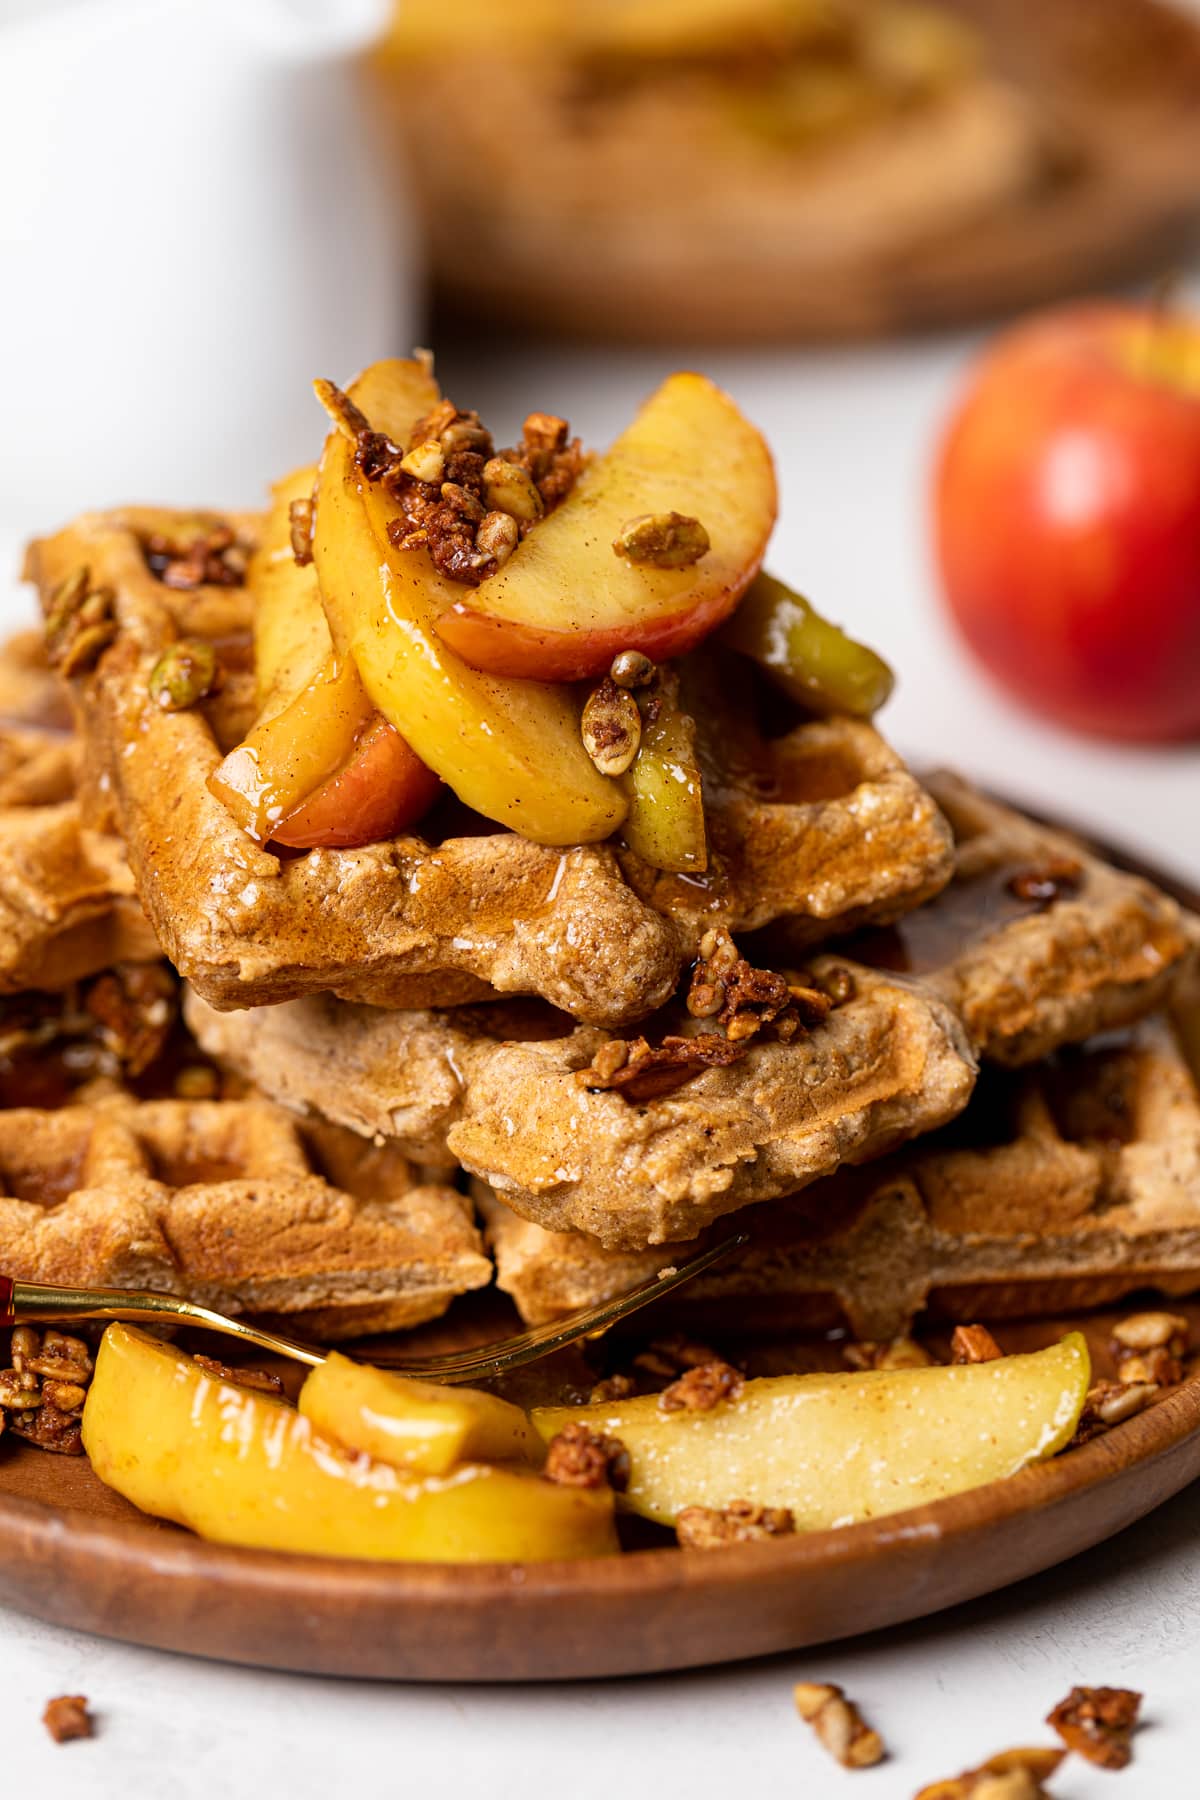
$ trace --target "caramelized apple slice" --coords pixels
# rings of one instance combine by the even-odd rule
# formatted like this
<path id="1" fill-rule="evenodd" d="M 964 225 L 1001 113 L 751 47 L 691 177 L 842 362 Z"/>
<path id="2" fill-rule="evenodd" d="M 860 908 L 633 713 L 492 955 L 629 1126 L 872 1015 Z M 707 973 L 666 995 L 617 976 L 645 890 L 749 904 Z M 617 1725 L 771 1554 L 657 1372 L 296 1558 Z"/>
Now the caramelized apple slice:
<path id="1" fill-rule="evenodd" d="M 640 752 L 624 779 L 630 807 L 621 830 L 625 842 L 644 862 L 655 868 L 678 873 L 701 872 L 707 868 L 707 848 L 701 774 L 695 757 L 693 720 L 674 706 L 670 696 L 657 692 L 642 704 L 643 718 Z"/>
<path id="2" fill-rule="evenodd" d="M 445 1474 L 456 1464 L 474 1460 L 486 1462 L 524 1462 L 540 1460 L 541 1442 L 523 1410 L 483 1390 L 443 1386 L 414 1379 L 332 1353 L 308 1375 L 299 1397 L 299 1410 L 317 1429 L 342 1444 L 400 1468 L 428 1474 Z"/>
<path id="3" fill-rule="evenodd" d="M 353 443 L 336 428 L 327 441 L 319 476 L 314 552 L 323 602 L 337 648 L 350 650 L 371 700 L 467 806 L 537 842 L 564 845 L 605 839 L 619 826 L 627 805 L 619 785 L 597 773 L 581 743 L 579 698 L 569 690 L 540 683 L 499 680 L 468 667 L 439 638 L 434 623 L 459 590 L 436 572 L 425 549 L 398 551 L 388 539 L 388 525 L 403 515 L 381 486 L 363 481 L 355 465 Z M 415 420 L 437 403 L 437 390 L 421 363 L 393 361 L 374 365 L 352 385 L 350 396 L 375 428 L 402 443 Z"/>
<path id="4" fill-rule="evenodd" d="M 707 635 L 733 610 L 759 568 L 776 515 L 776 489 L 772 463 L 764 440 L 727 395 L 699 374 L 683 373 L 668 378 L 610 450 L 583 472 L 570 496 L 525 538 L 501 569 L 476 589 L 459 595 L 437 624 L 444 641 L 475 667 L 508 676 L 572 681 L 602 674 L 620 650 L 638 649 L 657 661 L 680 656 Z M 680 568 L 633 560 L 613 550 L 637 519 L 665 519 L 672 514 L 700 523 L 709 542 L 708 551 Z M 662 531 L 664 557 L 682 534 Z"/>
<path id="5" fill-rule="evenodd" d="M 103 1338 L 83 1418 L 83 1441 L 96 1476 L 144 1511 L 174 1521 L 216 1541 L 291 1552 L 395 1561 L 525 1561 L 593 1556 L 616 1551 L 611 1491 L 554 1485 L 528 1470 L 465 1462 L 443 1476 L 409 1473 L 334 1443 L 286 1401 L 212 1377 L 176 1349 L 125 1325 L 112 1325 Z"/>
<path id="6" fill-rule="evenodd" d="M 878 1372 L 786 1375 L 749 1380 L 737 1395 L 705 1411 L 665 1411 L 654 1394 L 618 1402 L 535 1409 L 532 1422 L 547 1440 L 574 1420 L 619 1438 L 630 1454 L 631 1472 L 624 1505 L 662 1523 L 673 1523 L 681 1509 L 692 1504 L 721 1509 L 737 1501 L 792 1510 L 798 1529 L 818 1529 L 873 1518 L 945 1497 L 1016 1472 L 1065 1448 L 1074 1434 L 1091 1378 L 1087 1341 L 1076 1331 L 1051 1348 L 970 1365 L 935 1366 Z"/>
<path id="7" fill-rule="evenodd" d="M 799 704 L 818 713 L 840 712 L 868 718 L 889 699 L 895 679 L 884 659 L 821 616 L 805 598 L 765 572 L 757 577 L 722 632 L 722 642 L 757 662 L 780 689 Z"/>
<path id="8" fill-rule="evenodd" d="M 312 679 L 332 652 L 328 630 L 320 604 L 314 567 L 297 565 L 291 546 L 290 503 L 311 498 L 317 470 L 310 465 L 297 470 L 273 487 L 271 504 L 260 543 L 249 564 L 246 581 L 254 603 L 254 650 L 258 703 L 262 712 L 274 701 L 275 711 Z"/>
<path id="9" fill-rule="evenodd" d="M 346 848 L 384 841 L 401 834 L 425 815 L 441 791 L 441 779 L 424 765 L 393 726 L 375 713 L 342 768 L 328 778 L 270 832 L 273 843 L 294 848 Z"/>
<path id="10" fill-rule="evenodd" d="M 424 814 L 441 784 L 392 727 L 376 714 L 350 656 L 335 657 L 313 566 L 298 566 L 291 549 L 290 501 L 310 496 L 316 471 L 306 467 L 277 485 L 261 544 L 247 574 L 255 602 L 255 662 L 261 713 L 253 729 L 210 776 L 208 786 L 249 836 L 294 847 L 351 847 L 391 837 Z"/>

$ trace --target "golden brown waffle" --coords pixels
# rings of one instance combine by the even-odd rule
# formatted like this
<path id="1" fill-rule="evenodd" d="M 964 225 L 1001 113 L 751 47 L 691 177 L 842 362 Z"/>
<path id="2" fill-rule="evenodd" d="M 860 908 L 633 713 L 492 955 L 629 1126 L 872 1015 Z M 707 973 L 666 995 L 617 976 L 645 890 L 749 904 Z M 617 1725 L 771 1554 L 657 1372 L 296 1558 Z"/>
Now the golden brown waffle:
<path id="1" fill-rule="evenodd" d="M 450 1005 L 500 993 L 536 993 L 587 1022 L 616 1025 L 644 1017 L 667 1000 L 708 925 L 760 925 L 783 909 L 803 919 L 805 940 L 847 930 L 864 919 L 890 919 L 938 889 L 953 868 L 948 829 L 927 796 L 869 726 L 840 722 L 804 725 L 740 763 L 719 764 L 710 784 L 714 869 L 701 881 L 663 878 L 605 844 L 563 850 L 540 846 L 474 818 L 440 839 L 411 835 L 357 850 L 323 850 L 279 857 L 249 841 L 205 786 L 229 739 L 212 707 L 170 714 L 147 701 L 148 669 L 180 629 L 199 635 L 219 629 L 206 615 L 213 592 L 169 593 L 150 573 L 140 546 L 148 515 L 90 514 L 30 551 L 30 570 L 44 596 L 77 568 L 116 591 L 119 637 L 79 688 L 89 760 L 105 771 L 139 893 L 169 958 L 218 1007 L 255 1005 L 322 991 L 385 1006 Z M 747 749 L 725 694 L 704 726 L 710 761 L 726 737 Z M 224 623 L 223 653 L 235 661 L 240 652 Z"/>
<path id="2" fill-rule="evenodd" d="M 740 1215 L 752 1243 L 688 1287 L 680 1304 L 721 1321 L 822 1331 L 841 1327 L 864 1339 L 896 1336 L 922 1310 L 957 1320 L 1064 1311 L 1108 1303 L 1145 1286 L 1180 1295 L 1200 1285 L 1200 1011 L 1158 1016 L 1021 1073 L 988 1071 L 967 1109 L 944 1133 L 866 1170 L 837 1176 L 799 1195 Z M 498 1281 L 532 1323 L 608 1298 L 698 1246 L 617 1255 L 581 1235 L 542 1231 L 481 1188 L 478 1195 L 497 1263 Z"/>
<path id="3" fill-rule="evenodd" d="M 468 1198 L 447 1186 L 422 1183 L 398 1151 L 368 1145 L 334 1127 L 304 1126 L 263 1100 L 139 1102 L 120 1096 L 98 1104 L 71 1104 L 53 1112 L 22 1108 L 0 1112 L 0 1267 L 15 1279 L 59 1284 L 134 1287 L 181 1295 L 226 1312 L 285 1316 L 295 1332 L 330 1340 L 418 1323 L 440 1315 L 455 1296 L 488 1283 L 492 1270 L 482 1250 Z"/>
<path id="4" fill-rule="evenodd" d="M 713 1219 L 753 1202 L 798 1188 L 845 1163 L 860 1163 L 956 1115 L 969 1096 L 975 1072 L 950 1009 L 908 984 L 863 970 L 855 990 L 823 1023 L 785 1043 L 755 1038 L 729 1067 L 708 1067 L 674 1091 L 651 1097 L 590 1088 L 586 1071 L 613 1040 L 597 1027 L 579 1026 L 536 1002 L 418 1013 L 352 1006 L 322 997 L 233 1014 L 218 1014 L 192 993 L 184 1004 L 189 1026 L 204 1050 L 288 1106 L 325 1115 L 368 1136 L 390 1137 L 421 1161 L 453 1160 L 501 1189 L 512 1207 L 545 1227 L 583 1229 L 610 1246 L 644 1247 L 689 1236 Z M 654 1043 L 675 1030 L 694 1036 L 700 1025 L 684 1016 L 657 1020 Z"/>
<path id="5" fill-rule="evenodd" d="M 80 761 L 66 685 L 47 668 L 41 632 L 23 632 L 0 645 L 0 995 L 32 988 L 61 989 L 116 962 L 157 958 L 158 946 L 137 901 L 121 845 L 114 838 L 83 828 L 76 792 Z"/>
<path id="6" fill-rule="evenodd" d="M 1148 882 L 1105 863 L 1070 835 L 1052 830 L 985 796 L 955 774 L 940 772 L 926 783 L 953 828 L 957 846 L 955 879 L 934 899 L 887 930 L 866 932 L 841 945 L 851 957 L 916 976 L 943 996 L 961 1017 L 979 1057 L 1015 1067 L 1039 1060 L 1056 1048 L 1135 1020 L 1160 1005 L 1191 962 L 1200 939 L 1200 921 Z M 805 945 L 787 921 L 767 934 L 775 956 Z"/>
<path id="7" fill-rule="evenodd" d="M 74 799 L 75 747 L 68 738 L 18 727 L 0 727 L 0 994 L 32 988 L 58 989 L 119 962 L 157 959 L 159 947 L 139 904 L 121 844 L 111 835 L 83 827 L 78 800 Z"/>

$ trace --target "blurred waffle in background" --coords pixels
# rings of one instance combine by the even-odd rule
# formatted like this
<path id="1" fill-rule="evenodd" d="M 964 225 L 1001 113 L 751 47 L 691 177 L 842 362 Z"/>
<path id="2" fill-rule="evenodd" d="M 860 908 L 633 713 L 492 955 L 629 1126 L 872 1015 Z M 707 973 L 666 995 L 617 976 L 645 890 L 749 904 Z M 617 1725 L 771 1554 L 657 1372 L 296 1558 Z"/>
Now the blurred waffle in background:
<path id="1" fill-rule="evenodd" d="M 1200 216 L 1200 30 L 1156 0 L 948 0 L 512 0 L 506 7 L 405 0 L 371 74 L 422 215 L 440 299 L 507 324 L 636 342 L 697 337 L 731 342 L 874 333 L 1023 305 L 1155 264 Z"/>

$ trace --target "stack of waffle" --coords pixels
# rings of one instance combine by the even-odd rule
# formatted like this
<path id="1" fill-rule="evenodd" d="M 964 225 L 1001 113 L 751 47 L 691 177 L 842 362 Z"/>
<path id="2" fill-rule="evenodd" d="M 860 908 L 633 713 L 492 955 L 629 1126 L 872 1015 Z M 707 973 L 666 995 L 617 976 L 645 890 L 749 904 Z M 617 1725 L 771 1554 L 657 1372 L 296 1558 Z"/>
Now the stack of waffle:
<path id="1" fill-rule="evenodd" d="M 403 837 L 362 848 L 276 852 L 245 837 L 206 783 L 249 722 L 250 601 L 236 556 L 168 555 L 197 541 L 196 519 L 132 511 L 89 516 L 32 550 L 29 569 L 50 614 L 65 582 L 97 598 L 66 651 L 79 739 L 62 730 L 61 695 L 27 643 L 11 648 L 0 686 L 11 724 L 0 748 L 0 988 L 7 997 L 7 1110 L 0 1119 L 0 1268 L 26 1279 L 148 1286 L 279 1319 L 324 1340 L 408 1326 L 494 1280 L 532 1323 L 607 1297 L 738 1227 L 748 1241 L 687 1290 L 687 1304 L 733 1321 L 892 1337 L 926 1309 L 958 1319 L 1099 1303 L 1145 1286 L 1180 1293 L 1200 1284 L 1200 1014 L 1193 992 L 1198 923 L 1154 887 L 943 774 L 919 783 L 869 724 L 835 717 L 760 733 L 748 675 L 695 651 L 682 668 L 683 697 L 697 721 L 711 856 L 704 877 L 662 875 L 616 843 L 550 850 L 454 810 Z M 212 642 L 227 676 L 217 695 L 187 710 L 164 711 L 148 695 L 149 669 L 180 633 Z M 212 542 L 245 544 L 256 522 L 241 518 Z"/>

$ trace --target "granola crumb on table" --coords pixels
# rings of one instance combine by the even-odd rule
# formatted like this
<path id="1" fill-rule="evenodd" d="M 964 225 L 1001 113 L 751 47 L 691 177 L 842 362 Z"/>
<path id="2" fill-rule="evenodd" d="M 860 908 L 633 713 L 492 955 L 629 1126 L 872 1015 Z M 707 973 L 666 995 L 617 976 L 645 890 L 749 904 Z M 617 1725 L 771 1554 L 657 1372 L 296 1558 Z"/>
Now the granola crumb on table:
<path id="1" fill-rule="evenodd" d="M 1051 1710 L 1046 1722 L 1060 1735 L 1066 1747 L 1102 1768 L 1114 1770 L 1126 1767 L 1132 1758 L 1131 1737 L 1137 1724 L 1142 1698 L 1140 1692 L 1119 1688 L 1077 1686 Z"/>
<path id="2" fill-rule="evenodd" d="M 842 1766 L 851 1769 L 873 1766 L 883 1760 L 886 1752 L 879 1734 L 866 1725 L 855 1703 L 848 1699 L 840 1685 L 826 1683 L 802 1682 L 794 1687 L 795 1706 L 801 1718 L 810 1725 L 821 1744 Z"/>
<path id="3" fill-rule="evenodd" d="M 45 1728 L 56 1743 L 61 1744 L 72 1740 L 90 1738 L 95 1735 L 94 1722 L 88 1710 L 87 1697 L 82 1695 L 61 1695 L 47 1701 L 42 1717 Z"/>

